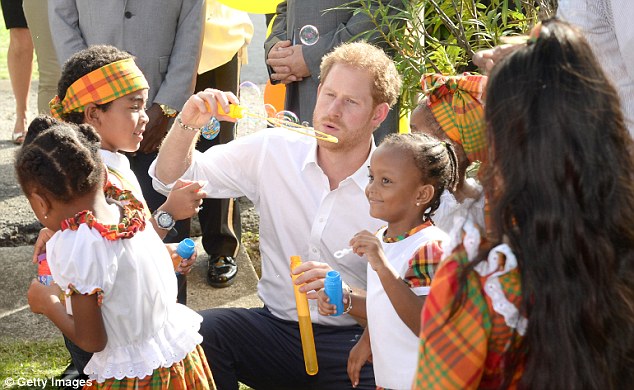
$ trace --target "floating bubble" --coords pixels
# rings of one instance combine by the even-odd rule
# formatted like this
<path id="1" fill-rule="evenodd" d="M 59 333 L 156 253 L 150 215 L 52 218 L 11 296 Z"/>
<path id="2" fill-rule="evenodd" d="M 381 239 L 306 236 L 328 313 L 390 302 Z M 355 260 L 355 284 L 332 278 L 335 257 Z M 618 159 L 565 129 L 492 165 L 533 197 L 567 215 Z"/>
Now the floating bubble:
<path id="1" fill-rule="evenodd" d="M 256 118 L 251 117 L 240 119 L 237 124 L 237 128 L 238 134 L 244 135 L 267 128 L 266 120 L 262 119 L 258 119 L 258 117 L 262 117 L 266 118 L 266 114 L 263 102 L 263 96 L 260 87 L 256 84 L 250 81 L 244 81 L 239 85 L 238 95 L 240 102 L 240 106 L 244 108 L 247 112 L 254 114 Z"/>
<path id="2" fill-rule="evenodd" d="M 285 122 L 289 122 L 293 123 L 298 124 L 300 123 L 299 119 L 296 114 L 290 111 L 284 110 L 278 112 L 275 116 L 276 119 Z"/>
<path id="3" fill-rule="evenodd" d="M 243 81 L 239 86 L 239 94 L 241 98 L 243 93 L 253 94 L 259 96 L 261 95 L 260 88 L 254 83 L 250 81 Z"/>
<path id="4" fill-rule="evenodd" d="M 277 111 L 275 107 L 271 104 L 265 104 L 264 107 L 266 113 L 268 118 L 271 118 L 276 117 Z"/>
<path id="5" fill-rule="evenodd" d="M 301 123 L 303 125 L 301 126 L 310 127 L 310 123 L 308 121 L 304 121 Z"/>
<path id="6" fill-rule="evenodd" d="M 319 34 L 318 30 L 315 26 L 311 25 L 304 25 L 300 30 L 299 35 L 301 43 L 308 46 L 313 45 L 318 42 L 319 38 Z"/>

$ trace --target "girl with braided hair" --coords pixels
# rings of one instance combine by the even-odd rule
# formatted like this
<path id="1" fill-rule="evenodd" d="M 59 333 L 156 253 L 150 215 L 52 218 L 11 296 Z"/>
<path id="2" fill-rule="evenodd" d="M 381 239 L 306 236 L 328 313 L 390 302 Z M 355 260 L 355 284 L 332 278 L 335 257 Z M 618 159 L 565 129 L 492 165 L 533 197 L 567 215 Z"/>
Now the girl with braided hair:
<path id="1" fill-rule="evenodd" d="M 46 286 L 33 281 L 27 294 L 32 312 L 44 314 L 76 345 L 93 354 L 84 371 L 97 388 L 188 388 L 205 389 L 216 388 L 200 344 L 202 337 L 198 332 L 202 318 L 184 305 L 176 303 L 176 283 L 169 252 L 144 217 L 143 204 L 129 191 L 120 189 L 105 181 L 106 169 L 99 154 L 100 137 L 90 125 L 74 125 L 58 122 L 50 118 L 38 117 L 30 125 L 27 139 L 16 156 L 15 167 L 19 183 L 37 218 L 45 227 L 55 232 L 46 245 L 47 259 L 56 285 Z M 60 287 L 66 299 L 64 304 L 59 297 Z"/>
<path id="2" fill-rule="evenodd" d="M 415 370 L 417 353 L 416 342 L 420 327 L 420 313 L 436 267 L 442 258 L 441 246 L 448 236 L 433 223 L 433 215 L 440 203 L 440 197 L 445 189 L 454 190 L 458 179 L 457 157 L 451 145 L 424 134 L 389 134 L 372 155 L 369 168 L 369 182 L 365 191 L 370 207 L 370 216 L 388 222 L 386 226 L 373 233 L 364 230 L 356 234 L 349 242 L 353 252 L 367 259 L 367 299 L 344 288 L 344 295 L 349 314 L 367 319 L 368 325 L 361 337 L 350 353 L 348 361 L 348 374 L 354 387 L 358 386 L 360 370 L 370 359 L 373 363 L 376 385 L 382 388 L 405 389 L 409 387 Z M 323 291 L 319 293 L 319 312 L 328 316 L 335 311 Z"/>

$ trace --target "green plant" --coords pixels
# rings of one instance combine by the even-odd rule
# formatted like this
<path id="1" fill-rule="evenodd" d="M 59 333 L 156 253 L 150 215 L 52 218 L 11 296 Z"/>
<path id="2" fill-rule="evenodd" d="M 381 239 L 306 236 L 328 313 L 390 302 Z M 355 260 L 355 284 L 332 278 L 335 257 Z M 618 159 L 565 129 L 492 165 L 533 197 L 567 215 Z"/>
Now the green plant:
<path id="1" fill-rule="evenodd" d="M 505 37 L 524 34 L 540 19 L 554 14 L 558 0 L 403 0 L 401 5 L 397 6 L 385 0 L 355 0 L 339 7 L 366 14 L 377 28 L 354 38 L 369 38 L 378 32 L 386 43 L 390 52 L 403 79 L 403 85 L 401 93 L 401 111 L 407 113 L 417 105 L 421 91 L 420 84 L 421 76 L 427 72 L 437 72 L 447 74 L 453 74 L 476 70 L 471 63 L 472 55 L 479 50 L 493 47 L 501 43 Z"/>

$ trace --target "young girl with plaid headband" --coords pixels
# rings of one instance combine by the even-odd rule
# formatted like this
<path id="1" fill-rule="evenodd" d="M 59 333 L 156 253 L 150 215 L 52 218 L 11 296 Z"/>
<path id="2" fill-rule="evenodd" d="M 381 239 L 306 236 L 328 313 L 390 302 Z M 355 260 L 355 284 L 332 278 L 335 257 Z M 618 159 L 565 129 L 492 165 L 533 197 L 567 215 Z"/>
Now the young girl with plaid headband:
<path id="1" fill-rule="evenodd" d="M 461 241 L 461 227 L 467 219 L 471 219 L 480 226 L 485 227 L 485 202 L 482 187 L 475 178 L 467 178 L 466 172 L 473 162 L 486 163 L 487 153 L 483 100 L 487 77 L 467 73 L 456 76 L 449 76 L 430 73 L 423 76 L 420 82 L 425 96 L 411 114 L 410 126 L 413 133 L 425 133 L 453 145 L 458 156 L 459 176 L 458 184 L 453 192 L 445 191 L 441 196 L 440 205 L 434 216 L 434 221 L 437 226 L 449 234 L 450 239 L 445 250 L 448 252 Z"/>
<path id="2" fill-rule="evenodd" d="M 15 166 L 18 180 L 38 220 L 54 233 L 46 245 L 47 258 L 55 284 L 48 286 L 33 281 L 27 294 L 32 312 L 44 314 L 74 343 L 83 349 L 94 353 L 84 370 L 90 376 L 89 387 L 126 389 L 147 388 L 180 389 L 214 389 L 213 379 L 200 343 L 203 337 L 198 333 L 202 317 L 182 304 L 176 303 L 176 282 L 168 251 L 154 231 L 146 225 L 144 206 L 130 191 L 122 190 L 103 180 L 106 176 L 105 167 L 99 155 L 100 138 L 90 125 L 74 125 L 57 122 L 45 117 L 37 117 L 30 126 L 27 138 L 16 157 Z M 59 298 L 60 286 L 67 297 L 65 303 Z"/>
<path id="3" fill-rule="evenodd" d="M 349 314 L 368 319 L 368 325 L 360 339 L 350 352 L 348 363 L 348 374 L 354 387 L 358 384 L 360 370 L 370 358 L 373 363 L 376 385 L 381 388 L 398 389 L 408 389 L 415 371 L 417 352 L 416 342 L 420 327 L 420 312 L 436 267 L 442 258 L 441 244 L 447 239 L 446 234 L 433 224 L 432 216 L 440 201 L 440 194 L 446 189 L 454 190 L 457 180 L 457 157 L 451 145 L 424 134 L 389 134 L 372 155 L 369 170 L 370 179 L 365 191 L 369 202 L 371 216 L 386 221 L 387 225 L 374 234 L 368 231 L 360 231 L 349 242 L 354 253 L 367 259 L 367 299 L 352 293 L 344 287 L 344 294 Z M 334 314 L 334 308 L 322 291 L 318 294 L 320 313 L 326 315 Z"/>
<path id="4" fill-rule="evenodd" d="M 74 55 L 64 64 L 58 86 L 58 95 L 50 102 L 51 112 L 55 118 L 77 124 L 91 124 L 101 136 L 100 155 L 107 167 L 108 181 L 121 189 L 129 190 L 144 206 L 145 216 L 162 239 L 169 233 L 157 224 L 146 204 L 138 180 L 131 168 L 128 159 L 120 152 L 134 152 L 138 150 L 148 118 L 145 112 L 145 106 L 148 94 L 148 83 L 131 55 L 112 46 L 104 45 L 96 45 L 80 51 Z M 193 216 L 205 195 L 199 182 L 179 182 L 159 210 L 167 212 L 176 220 L 182 220 Z M 186 304 L 186 276 L 196 260 L 196 253 L 189 260 L 182 260 L 176 267 L 178 284 L 178 302 Z M 81 373 L 90 358 L 90 354 L 78 348 L 66 339 L 66 343 L 71 355 L 75 368 Z M 53 233 L 43 228 L 35 245 L 34 258 L 44 251 L 45 242 Z M 167 244 L 176 262 L 175 244 Z"/>
<path id="5" fill-rule="evenodd" d="M 627 389 L 634 383 L 634 186 L 634 144 L 627 130 L 617 93 L 580 32 L 565 22 L 552 19 L 536 25 L 527 44 L 519 47 L 494 67 L 488 83 L 485 109 L 491 158 L 484 172 L 483 181 L 491 206 L 491 223 L 497 238 L 491 243 L 481 242 L 479 230 L 472 224 L 465 225 L 463 243 L 439 267 L 423 310 L 419 365 L 413 389 Z"/>

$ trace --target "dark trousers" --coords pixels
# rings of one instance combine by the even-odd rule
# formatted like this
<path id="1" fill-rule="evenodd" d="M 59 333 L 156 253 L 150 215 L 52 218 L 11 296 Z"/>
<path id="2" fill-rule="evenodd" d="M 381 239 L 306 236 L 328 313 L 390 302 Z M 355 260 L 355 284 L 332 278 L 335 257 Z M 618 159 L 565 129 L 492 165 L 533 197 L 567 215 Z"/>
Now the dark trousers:
<path id="1" fill-rule="evenodd" d="M 238 203 L 233 199 L 214 199 L 208 198 L 203 200 L 202 207 L 198 214 L 202 236 L 202 244 L 205 251 L 210 257 L 221 256 L 236 256 L 241 241 L 241 230 L 240 209 Z M 200 91 L 210 87 L 224 91 L 230 91 L 237 95 L 239 78 L 239 62 L 236 54 L 231 61 L 217 68 L 198 75 L 196 83 L 195 90 Z M 195 148 L 202 152 L 218 144 L 224 144 L 234 139 L 235 135 L 235 124 L 228 122 L 221 122 L 221 130 L 217 137 L 212 140 L 206 140 L 201 136 Z"/>
<path id="2" fill-rule="evenodd" d="M 353 389 L 347 373 L 347 362 L 350 349 L 355 345 L 364 330 L 361 326 L 335 327 L 312 324 L 315 341 L 319 372 L 313 376 L 306 374 L 299 330 L 297 322 L 280 320 L 264 308 L 247 309 L 241 308 L 218 308 L 200 312 L 203 318 L 200 332 L 203 336 L 203 347 L 219 390 L 238 390 L 238 381 L 258 390 L 298 390 Z M 376 389 L 372 364 L 366 364 L 361 371 L 358 389 Z"/>
<path id="3" fill-rule="evenodd" d="M 149 167 L 156 157 L 157 153 L 146 154 L 142 153 L 137 153 L 134 155 L 128 155 L 132 171 L 134 172 L 139 182 L 145 200 L 152 213 L 166 201 L 166 197 L 156 191 L 152 186 L 152 180 L 148 173 Z M 185 220 L 177 221 L 174 230 L 170 231 L 167 236 L 162 240 L 166 243 L 176 243 L 190 236 L 190 219 Z M 177 274 L 178 290 L 177 301 L 182 304 L 186 304 L 187 298 L 187 280 L 185 276 Z"/>

